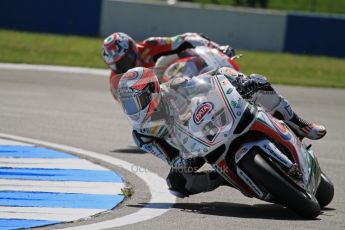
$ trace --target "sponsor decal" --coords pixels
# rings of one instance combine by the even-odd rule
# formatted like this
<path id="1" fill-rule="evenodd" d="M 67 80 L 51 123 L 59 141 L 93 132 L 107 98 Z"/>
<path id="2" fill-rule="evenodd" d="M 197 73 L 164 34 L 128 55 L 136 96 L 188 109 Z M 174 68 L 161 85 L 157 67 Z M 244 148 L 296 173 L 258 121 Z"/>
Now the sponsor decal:
<path id="1" fill-rule="evenodd" d="M 278 133 L 284 140 L 289 141 L 293 138 L 284 122 L 280 122 L 280 121 L 274 118 L 271 119 L 271 120 L 274 125 L 274 126 L 278 132 Z"/>
<path id="2" fill-rule="evenodd" d="M 239 154 L 242 154 L 248 151 L 248 148 L 247 147 L 243 147 L 240 151 Z"/>
<path id="3" fill-rule="evenodd" d="M 233 92 L 233 88 L 229 88 L 226 93 L 227 94 L 231 94 Z"/>
<path id="4" fill-rule="evenodd" d="M 251 179 L 239 168 L 237 168 L 237 173 L 246 184 L 260 197 L 264 196 L 263 195 L 263 193 Z"/>
<path id="5" fill-rule="evenodd" d="M 279 160 L 280 158 L 281 157 L 277 155 L 275 151 L 272 150 L 269 146 L 265 144 L 263 147 L 267 150 L 269 150 L 267 151 L 271 154 L 269 155 L 276 156 Z"/>
<path id="6" fill-rule="evenodd" d="M 231 101 L 231 106 L 234 108 L 239 109 L 243 106 L 244 102 L 242 98 L 238 98 L 237 103 L 235 100 Z"/>
<path id="7" fill-rule="evenodd" d="M 200 124 L 205 116 L 210 113 L 213 109 L 214 107 L 213 103 L 209 102 L 205 102 L 203 103 L 202 103 L 198 106 L 193 115 L 193 120 L 196 124 Z"/>
<path id="8" fill-rule="evenodd" d="M 236 152 L 235 157 L 236 162 L 238 162 L 244 155 L 245 154 L 247 153 L 249 149 L 248 148 L 244 146 L 245 147 L 243 147 Z"/>
<path id="9" fill-rule="evenodd" d="M 119 87 L 117 93 L 119 94 L 116 94 L 123 98 L 129 98 L 134 97 L 132 96 L 136 93 L 135 92 L 132 88 L 124 87 Z"/>
<path id="10" fill-rule="evenodd" d="M 270 144 L 266 144 L 262 146 L 268 151 L 270 155 L 279 161 L 283 164 L 288 167 L 291 167 L 291 163 L 287 161 L 284 157 L 277 153 L 271 148 Z"/>
<path id="11" fill-rule="evenodd" d="M 137 71 L 130 71 L 126 73 L 125 73 L 123 77 L 123 79 L 130 80 L 136 79 L 139 75 Z"/>
<path id="12" fill-rule="evenodd" d="M 188 137 L 186 137 L 182 140 L 183 144 L 186 144 L 188 141 Z"/>

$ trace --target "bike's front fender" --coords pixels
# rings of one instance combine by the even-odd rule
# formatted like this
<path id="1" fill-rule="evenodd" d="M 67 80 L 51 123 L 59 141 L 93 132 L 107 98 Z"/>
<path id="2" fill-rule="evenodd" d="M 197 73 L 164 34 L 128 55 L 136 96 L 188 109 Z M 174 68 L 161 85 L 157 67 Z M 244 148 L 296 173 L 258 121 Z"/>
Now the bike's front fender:
<path id="1" fill-rule="evenodd" d="M 259 111 L 256 118 L 250 130 L 262 133 L 263 135 L 285 147 L 291 155 L 290 158 L 280 149 L 274 144 L 267 139 L 246 143 L 240 148 L 236 154 L 236 159 L 239 161 L 252 147 L 257 146 L 271 159 L 287 169 L 287 171 L 293 172 L 294 170 L 302 176 L 302 183 L 298 184 L 309 193 L 315 195 L 317 189 L 320 182 L 321 170 L 316 157 L 296 136 L 293 132 L 284 122 L 277 119 L 268 114 L 263 111 Z"/>

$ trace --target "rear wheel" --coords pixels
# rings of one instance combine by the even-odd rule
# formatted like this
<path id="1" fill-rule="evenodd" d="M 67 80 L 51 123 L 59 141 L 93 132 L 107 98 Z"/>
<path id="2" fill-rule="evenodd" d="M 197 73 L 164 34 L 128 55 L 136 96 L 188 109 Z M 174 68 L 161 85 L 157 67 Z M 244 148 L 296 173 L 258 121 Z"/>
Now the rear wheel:
<path id="1" fill-rule="evenodd" d="M 321 179 L 320 184 L 317 191 L 315 196 L 318 201 L 321 208 L 325 207 L 326 206 L 332 201 L 334 194 L 334 186 L 330 179 L 323 173 L 321 173 Z"/>
<path id="2" fill-rule="evenodd" d="M 299 190 L 291 184 L 272 167 L 260 154 L 258 149 L 252 149 L 250 153 L 240 162 L 241 169 L 245 171 L 250 177 L 254 181 L 258 184 L 265 188 L 274 198 L 274 199 L 279 201 L 279 203 L 292 210 L 301 216 L 305 218 L 314 219 L 319 215 L 320 211 L 320 207 L 316 199 L 312 196 L 310 196 Z"/>

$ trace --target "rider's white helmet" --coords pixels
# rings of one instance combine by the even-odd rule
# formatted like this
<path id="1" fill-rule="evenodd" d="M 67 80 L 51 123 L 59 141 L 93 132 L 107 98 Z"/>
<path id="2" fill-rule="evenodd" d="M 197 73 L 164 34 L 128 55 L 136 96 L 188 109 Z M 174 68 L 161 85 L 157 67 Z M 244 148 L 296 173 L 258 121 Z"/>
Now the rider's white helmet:
<path id="1" fill-rule="evenodd" d="M 153 70 L 146 68 L 142 67 L 138 67 L 130 70 L 125 73 L 120 79 L 118 91 L 119 99 L 124 111 L 134 125 L 139 125 L 145 121 L 149 120 L 151 116 L 157 108 L 161 98 L 160 93 L 160 88 L 158 79 L 156 75 Z"/>

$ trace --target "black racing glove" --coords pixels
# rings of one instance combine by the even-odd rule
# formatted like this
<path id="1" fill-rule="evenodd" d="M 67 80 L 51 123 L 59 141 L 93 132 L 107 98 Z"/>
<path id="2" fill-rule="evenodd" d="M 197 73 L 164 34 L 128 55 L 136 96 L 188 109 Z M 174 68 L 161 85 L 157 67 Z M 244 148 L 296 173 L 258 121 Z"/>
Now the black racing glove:
<path id="1" fill-rule="evenodd" d="M 242 92 L 244 93 L 248 93 L 256 91 L 257 87 L 258 89 L 259 84 L 253 80 L 251 79 L 247 79 L 245 82 L 244 80 L 240 86 Z"/>
<path id="2" fill-rule="evenodd" d="M 234 50 L 231 46 L 227 45 L 222 45 L 224 46 L 219 46 L 218 49 L 219 50 L 223 53 L 229 57 L 231 57 L 235 56 L 235 48 Z"/>
<path id="3" fill-rule="evenodd" d="M 265 77 L 256 74 L 252 74 L 250 78 L 241 76 L 237 78 L 237 83 L 236 88 L 243 98 L 250 98 L 253 94 L 259 90 L 266 91 L 273 91 L 273 89 L 269 82 L 267 81 Z"/>

